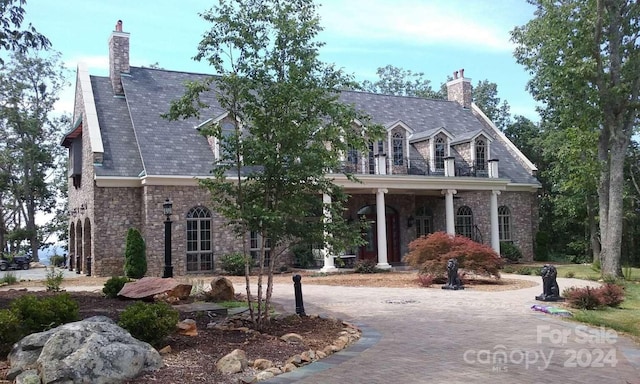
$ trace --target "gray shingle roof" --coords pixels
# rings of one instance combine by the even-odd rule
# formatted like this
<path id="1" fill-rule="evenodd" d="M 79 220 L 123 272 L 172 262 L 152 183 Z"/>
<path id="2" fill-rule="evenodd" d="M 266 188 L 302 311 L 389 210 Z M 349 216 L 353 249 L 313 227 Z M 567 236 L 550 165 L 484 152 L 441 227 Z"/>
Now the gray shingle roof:
<path id="1" fill-rule="evenodd" d="M 225 112 L 220 107 L 212 92 L 202 96 L 202 101 L 211 107 L 198 119 L 169 121 L 160 117 L 169 110 L 170 102 L 181 97 L 184 92 L 184 84 L 188 81 L 200 81 L 206 79 L 207 75 L 143 68 L 131 67 L 129 76 L 122 77 L 126 100 L 114 97 L 107 78 L 91 77 L 105 149 L 105 164 L 99 171 L 98 175 L 138 176 L 143 169 L 147 175 L 177 175 L 198 176 L 209 175 L 213 160 L 213 155 L 207 141 L 194 127 L 209 118 L 218 116 Z M 485 129 L 472 113 L 454 102 L 360 92 L 346 91 L 341 94 L 341 100 L 352 105 L 370 115 L 373 122 L 381 124 L 401 120 L 409 126 L 418 134 L 443 128 L 455 136 L 465 137 L 471 132 L 477 132 Z M 500 160 L 500 175 L 518 183 L 538 183 L 536 179 L 514 158 L 500 138 L 496 137 L 491 145 L 491 157 Z"/>

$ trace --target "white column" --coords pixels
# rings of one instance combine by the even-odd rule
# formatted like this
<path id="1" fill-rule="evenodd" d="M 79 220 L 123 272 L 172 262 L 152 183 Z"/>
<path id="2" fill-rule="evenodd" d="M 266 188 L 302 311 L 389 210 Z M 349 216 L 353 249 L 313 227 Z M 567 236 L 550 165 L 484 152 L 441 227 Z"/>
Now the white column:
<path id="1" fill-rule="evenodd" d="M 387 269 L 391 268 L 387 261 L 386 216 L 386 210 L 384 194 L 389 191 L 386 189 L 378 189 L 376 192 L 376 214 L 377 236 L 377 244 L 378 262 L 376 268 Z"/>
<path id="2" fill-rule="evenodd" d="M 493 190 L 490 197 L 490 213 L 491 235 L 491 244 L 494 251 L 500 255 L 499 227 L 498 218 L 498 204 L 497 197 L 501 191 Z"/>
<path id="3" fill-rule="evenodd" d="M 330 250 L 325 244 L 322 249 L 324 264 L 320 271 L 323 272 L 332 272 L 337 270 L 334 263 L 334 257 L 330 254 Z M 323 200 L 323 220 L 325 224 L 331 221 L 331 215 L 329 210 L 327 206 L 331 204 L 331 196 L 327 194 L 323 194 L 322 198 Z M 325 239 L 328 235 L 325 229 L 324 234 Z"/>
<path id="4" fill-rule="evenodd" d="M 445 196 L 445 205 L 446 227 L 446 232 L 450 235 L 455 235 L 455 220 L 453 200 L 453 195 L 457 193 L 456 190 L 449 189 L 441 191 Z"/>

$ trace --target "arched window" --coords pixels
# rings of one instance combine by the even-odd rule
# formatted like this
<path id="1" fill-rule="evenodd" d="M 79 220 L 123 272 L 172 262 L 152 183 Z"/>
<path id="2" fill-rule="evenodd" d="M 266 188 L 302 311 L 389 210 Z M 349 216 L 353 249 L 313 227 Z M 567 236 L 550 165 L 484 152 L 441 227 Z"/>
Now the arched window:
<path id="1" fill-rule="evenodd" d="M 393 145 L 393 165 L 404 165 L 404 136 L 400 133 L 397 132 L 393 134 L 392 147 Z"/>
<path id="2" fill-rule="evenodd" d="M 214 268 L 212 248 L 211 215 L 210 211 L 204 207 L 194 207 L 188 213 L 186 217 L 186 249 L 187 257 L 186 268 L 187 272 L 193 272 L 212 271 Z"/>
<path id="3" fill-rule="evenodd" d="M 471 208 L 467 206 L 462 206 L 457 209 L 455 229 L 457 234 L 473 239 L 473 214 Z"/>
<path id="4" fill-rule="evenodd" d="M 438 170 L 442 170 L 444 169 L 445 147 L 445 142 L 443 138 L 439 137 L 435 139 L 435 169 Z"/>
<path id="5" fill-rule="evenodd" d="M 475 158 L 476 162 L 475 166 L 477 170 L 486 170 L 486 162 L 487 160 L 486 155 L 486 151 L 487 147 L 485 139 L 478 138 L 475 143 Z"/>
<path id="6" fill-rule="evenodd" d="M 256 231 L 250 231 L 250 254 L 253 260 L 255 265 L 259 265 L 260 255 L 262 245 L 263 235 Z M 271 249 L 271 243 L 268 237 L 264 239 L 265 257 L 264 262 L 264 266 L 268 266 L 270 261 Z"/>
<path id="7" fill-rule="evenodd" d="M 420 207 L 416 210 L 415 226 L 416 224 L 416 236 L 417 238 L 433 233 L 433 213 L 428 207 L 424 206 Z"/>
<path id="8" fill-rule="evenodd" d="M 500 206 L 498 209 L 499 241 L 512 241 L 511 231 L 511 227 L 510 210 L 507 206 Z"/>

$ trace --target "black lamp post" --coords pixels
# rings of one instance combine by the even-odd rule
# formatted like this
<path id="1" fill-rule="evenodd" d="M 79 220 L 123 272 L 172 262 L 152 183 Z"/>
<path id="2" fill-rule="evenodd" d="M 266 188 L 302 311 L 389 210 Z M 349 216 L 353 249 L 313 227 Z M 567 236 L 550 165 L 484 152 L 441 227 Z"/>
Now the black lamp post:
<path id="1" fill-rule="evenodd" d="M 171 258 L 171 226 L 172 202 L 167 198 L 163 204 L 163 211 L 166 216 L 166 218 L 164 222 L 165 226 L 165 263 L 164 267 L 163 278 L 173 278 L 173 270 Z"/>

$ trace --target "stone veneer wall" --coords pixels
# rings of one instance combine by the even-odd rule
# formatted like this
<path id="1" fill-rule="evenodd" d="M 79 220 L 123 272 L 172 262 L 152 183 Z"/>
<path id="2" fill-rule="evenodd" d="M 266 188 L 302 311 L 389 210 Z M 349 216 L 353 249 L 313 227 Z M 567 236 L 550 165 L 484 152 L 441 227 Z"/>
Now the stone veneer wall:
<path id="1" fill-rule="evenodd" d="M 512 237 L 514 244 L 518 246 L 522 252 L 524 260 L 529 261 L 533 260 L 533 242 L 537 225 L 537 210 L 532 209 L 535 204 L 535 194 L 528 192 L 508 192 L 502 191 L 498 198 L 498 206 L 506 206 L 510 209 L 511 217 L 511 225 Z M 457 195 L 458 199 L 454 199 L 454 214 L 457 213 L 458 208 L 465 205 L 470 207 L 473 213 L 474 224 L 478 226 L 482 236 L 483 243 L 491 246 L 490 205 L 490 191 L 467 192 L 463 191 L 459 191 Z"/>
<path id="2" fill-rule="evenodd" d="M 92 238 L 97 229 L 95 225 L 89 225 L 89 230 L 85 231 L 86 223 L 94 223 L 94 198 L 93 200 L 94 186 L 93 179 L 94 179 L 93 156 L 89 135 L 89 129 L 86 116 L 84 109 L 84 103 L 80 82 L 76 82 L 75 101 L 73 123 L 82 116 L 82 171 L 80 188 L 74 188 L 71 178 L 69 180 L 68 195 L 68 207 L 70 214 L 68 230 L 71 231 L 71 223 L 74 222 L 74 234 L 69 236 L 69 240 L 74 239 L 76 244 L 69 244 L 70 253 L 74 256 L 79 255 L 82 257 L 80 264 L 81 271 L 85 272 L 86 260 L 86 255 L 95 255 L 95 250 L 88 240 Z M 71 214 L 75 208 L 79 212 L 75 215 Z M 80 209 L 82 205 L 86 205 L 86 209 L 82 211 Z M 74 259 L 73 260 L 74 269 L 78 269 Z"/>
<path id="3" fill-rule="evenodd" d="M 138 187 L 102 188 L 96 188 L 95 197 L 95 205 L 98 209 L 99 214 L 95 216 L 95 232 L 93 244 L 95 250 L 93 259 L 93 266 L 94 274 L 98 276 L 118 276 L 123 274 L 124 260 L 127 233 L 130 227 L 143 231 L 141 214 L 142 188 Z"/>
<path id="4" fill-rule="evenodd" d="M 470 142 L 466 143 L 458 144 L 453 146 L 453 150 L 454 148 L 462 158 L 464 160 L 469 164 L 472 165 L 471 146 Z"/>
<path id="5" fill-rule="evenodd" d="M 164 216 L 162 206 L 167 197 L 173 202 L 172 229 L 172 263 L 174 270 L 174 275 L 186 275 L 186 216 L 191 209 L 198 206 L 204 206 L 210 210 L 212 217 L 212 241 L 215 270 L 220 268 L 218 260 L 222 256 L 234 252 L 243 250 L 242 239 L 237 237 L 226 224 L 226 220 L 212 209 L 209 191 L 201 187 L 195 186 L 144 186 L 142 206 L 143 235 L 147 246 L 148 276 L 161 276 L 164 265 Z"/>

